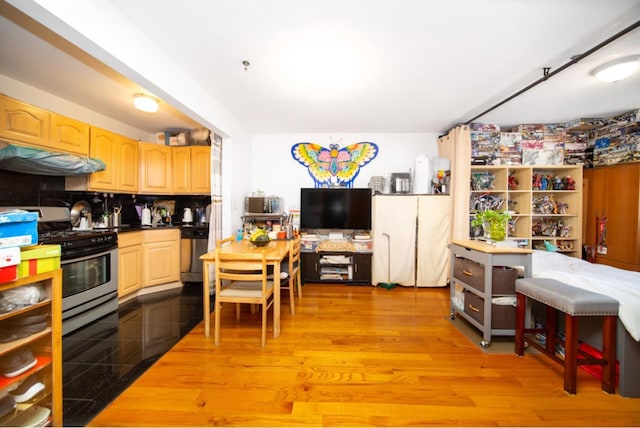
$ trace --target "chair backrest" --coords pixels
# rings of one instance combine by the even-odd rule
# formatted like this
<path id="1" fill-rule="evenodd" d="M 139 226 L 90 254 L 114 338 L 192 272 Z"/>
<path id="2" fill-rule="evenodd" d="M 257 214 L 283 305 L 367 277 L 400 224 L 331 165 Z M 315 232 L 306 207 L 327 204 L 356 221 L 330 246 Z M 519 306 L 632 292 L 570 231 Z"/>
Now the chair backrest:
<path id="1" fill-rule="evenodd" d="M 216 248 L 220 248 L 229 244 L 235 240 L 234 236 L 232 236 L 222 239 L 216 240 Z"/>
<path id="2" fill-rule="evenodd" d="M 266 289 L 267 279 L 266 251 L 254 254 L 245 254 L 225 253 L 223 249 L 217 247 L 215 262 L 216 284 L 216 291 L 219 292 L 222 285 L 222 281 L 229 281 L 233 282 L 244 281 L 261 281 L 264 293 Z"/>
<path id="3" fill-rule="evenodd" d="M 301 241 L 299 237 L 290 240 L 289 257 L 289 275 L 293 275 L 295 270 L 299 268 L 301 245 Z"/>

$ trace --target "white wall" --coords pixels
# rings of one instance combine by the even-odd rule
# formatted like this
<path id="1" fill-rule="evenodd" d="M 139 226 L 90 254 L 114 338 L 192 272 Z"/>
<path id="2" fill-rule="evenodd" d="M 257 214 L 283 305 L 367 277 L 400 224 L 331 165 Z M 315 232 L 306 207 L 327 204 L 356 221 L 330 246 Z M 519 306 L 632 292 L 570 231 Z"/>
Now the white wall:
<path id="1" fill-rule="evenodd" d="M 438 156 L 437 145 L 438 133 L 379 133 L 308 134 L 253 134 L 251 142 L 251 150 L 246 164 L 251 173 L 250 191 L 262 190 L 267 195 L 282 196 L 285 203 L 285 211 L 299 207 L 299 192 L 301 187 L 314 187 L 314 181 L 308 173 L 306 167 L 297 162 L 291 155 L 291 147 L 298 142 L 311 142 L 327 147 L 334 142 L 341 147 L 364 141 L 376 143 L 379 149 L 377 157 L 361 169 L 354 182 L 354 187 L 367 187 L 371 176 L 381 176 L 396 172 L 408 172 L 413 169 L 416 157 L 421 154 L 430 158 Z M 245 195 L 235 194 L 235 203 L 242 203 Z"/>

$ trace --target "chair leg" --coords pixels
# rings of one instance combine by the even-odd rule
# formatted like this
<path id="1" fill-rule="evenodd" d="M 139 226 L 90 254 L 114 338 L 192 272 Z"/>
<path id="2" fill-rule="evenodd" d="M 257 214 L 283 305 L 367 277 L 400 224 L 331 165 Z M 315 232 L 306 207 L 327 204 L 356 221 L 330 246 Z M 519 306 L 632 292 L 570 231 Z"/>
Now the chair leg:
<path id="1" fill-rule="evenodd" d="M 292 315 L 295 315 L 295 288 L 294 290 L 295 284 L 292 282 L 294 278 L 290 278 L 290 283 L 288 288 L 289 290 L 290 310 Z"/>
<path id="2" fill-rule="evenodd" d="M 616 332 L 617 316 L 605 316 L 603 320 L 603 352 L 602 358 L 606 360 L 607 365 L 603 366 L 602 375 L 602 390 L 610 394 L 615 393 L 616 377 L 616 365 L 617 361 L 616 352 Z"/>
<path id="3" fill-rule="evenodd" d="M 264 347 L 266 346 L 266 341 L 267 319 L 267 302 L 263 300 L 262 307 L 262 319 L 261 340 L 261 346 Z"/>
<path id="4" fill-rule="evenodd" d="M 576 394 L 577 374 L 577 358 L 578 336 L 578 318 L 568 314 L 565 314 L 565 347 L 564 370 L 564 390 L 571 394 Z"/>
<path id="5" fill-rule="evenodd" d="M 296 281 L 298 296 L 300 298 L 302 298 L 302 290 L 301 275 L 300 270 L 299 268 L 296 277 Z"/>
<path id="6" fill-rule="evenodd" d="M 236 303 L 236 321 L 239 322 L 241 318 L 241 305 L 240 303 Z"/>
<path id="7" fill-rule="evenodd" d="M 218 345 L 220 341 L 220 319 L 221 305 L 218 299 L 215 299 L 214 310 L 214 345 Z"/>

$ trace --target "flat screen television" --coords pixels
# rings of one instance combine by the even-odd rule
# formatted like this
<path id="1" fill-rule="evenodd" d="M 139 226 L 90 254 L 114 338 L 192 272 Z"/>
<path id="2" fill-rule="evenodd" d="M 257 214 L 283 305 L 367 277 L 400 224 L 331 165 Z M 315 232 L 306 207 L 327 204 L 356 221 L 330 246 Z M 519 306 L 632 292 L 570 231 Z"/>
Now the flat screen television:
<path id="1" fill-rule="evenodd" d="M 338 229 L 371 230 L 371 222 L 372 191 L 368 188 L 301 188 L 300 209 L 300 229 Z"/>

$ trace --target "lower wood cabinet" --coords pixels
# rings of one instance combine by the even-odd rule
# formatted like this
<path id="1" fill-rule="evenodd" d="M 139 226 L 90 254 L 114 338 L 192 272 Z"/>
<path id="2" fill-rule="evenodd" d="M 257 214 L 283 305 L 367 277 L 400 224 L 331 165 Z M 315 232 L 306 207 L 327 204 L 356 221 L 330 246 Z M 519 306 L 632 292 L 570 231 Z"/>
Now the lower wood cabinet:
<path id="1" fill-rule="evenodd" d="M 147 230 L 143 231 L 143 253 L 142 257 L 143 271 L 143 281 L 142 286 L 145 287 L 164 284 L 180 280 L 180 230 L 176 228 L 174 229 L 163 229 Z"/>
<path id="2" fill-rule="evenodd" d="M 135 231 L 133 232 L 119 233 L 118 238 L 118 296 L 122 297 L 138 290 L 142 287 L 142 275 L 143 231 Z"/>

